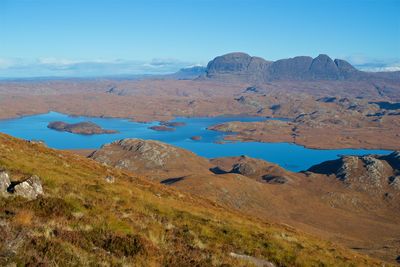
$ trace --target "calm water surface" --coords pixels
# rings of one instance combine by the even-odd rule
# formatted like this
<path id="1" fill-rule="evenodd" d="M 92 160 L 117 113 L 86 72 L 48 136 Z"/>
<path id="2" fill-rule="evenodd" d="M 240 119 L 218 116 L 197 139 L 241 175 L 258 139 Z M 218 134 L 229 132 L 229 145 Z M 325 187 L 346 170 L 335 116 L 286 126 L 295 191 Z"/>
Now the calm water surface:
<path id="1" fill-rule="evenodd" d="M 54 112 L 50 113 L 0 121 L 0 131 L 13 136 L 30 140 L 35 139 L 45 141 L 49 147 L 64 149 L 98 148 L 103 144 L 124 138 L 136 138 L 157 140 L 190 150 L 199 155 L 207 158 L 246 155 L 276 163 L 285 168 L 294 171 L 305 170 L 311 166 L 326 160 L 334 159 L 341 155 L 387 154 L 391 151 L 381 150 L 349 149 L 325 150 L 309 149 L 301 146 L 289 143 L 232 142 L 221 144 L 215 143 L 222 140 L 224 133 L 206 130 L 210 125 L 232 121 L 241 121 L 245 122 L 265 120 L 265 118 L 237 117 L 223 117 L 177 118 L 173 121 L 186 123 L 185 126 L 178 127 L 172 132 L 159 132 L 147 128 L 158 124 L 158 122 L 146 123 L 138 123 L 123 119 L 116 119 L 85 117 L 74 117 Z M 85 121 L 91 121 L 106 129 L 116 130 L 120 133 L 87 136 L 55 131 L 47 128 L 48 123 L 52 121 L 62 121 L 70 123 L 75 123 Z M 201 136 L 203 140 L 197 141 L 190 140 L 191 136 Z"/>

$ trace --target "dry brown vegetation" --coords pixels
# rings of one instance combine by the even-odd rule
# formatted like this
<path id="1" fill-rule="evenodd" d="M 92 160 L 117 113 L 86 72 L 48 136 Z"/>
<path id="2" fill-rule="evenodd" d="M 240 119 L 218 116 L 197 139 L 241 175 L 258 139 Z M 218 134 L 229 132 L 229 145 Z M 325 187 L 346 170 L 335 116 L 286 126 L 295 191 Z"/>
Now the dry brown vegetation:
<path id="1" fill-rule="evenodd" d="M 56 265 L 61 266 L 69 265 L 90 266 L 94 265 L 117 266 L 127 265 L 146 266 L 246 266 L 252 265 L 244 259 L 230 257 L 231 252 L 248 255 L 268 260 L 279 266 L 381 266 L 382 262 L 351 251 L 333 243 L 324 241 L 282 225 L 267 223 L 221 206 L 211 201 L 156 184 L 130 173 L 102 165 L 94 161 L 75 154 L 49 149 L 39 144 L 35 144 L 0 134 L 0 166 L 14 177 L 22 177 L 34 174 L 39 175 L 43 181 L 44 196 L 32 201 L 12 197 L 0 199 L 0 265 L 15 263 L 19 265 L 40 266 Z M 116 181 L 110 185 L 104 177 L 112 175 Z"/>
<path id="2" fill-rule="evenodd" d="M 123 80 L 63 80 L 59 81 L 36 81 L 0 82 L 0 118 L 8 118 L 54 111 L 74 115 L 78 115 L 128 118 L 137 121 L 168 120 L 176 116 L 198 116 L 241 115 L 283 117 L 293 119 L 293 123 L 271 124 L 235 124 L 235 129 L 241 132 L 235 139 L 271 142 L 295 142 L 309 147 L 320 148 L 376 148 L 399 149 L 399 141 L 400 110 L 386 110 L 370 102 L 379 101 L 395 102 L 400 100 L 400 85 L 393 82 L 382 84 L 365 81 L 322 81 L 304 82 L 276 81 L 263 84 L 229 83 L 201 80 L 194 81 L 182 80 L 145 80 L 141 81 Z M 335 99 L 323 101 L 326 97 Z M 323 138 L 329 134 L 330 138 Z"/>
<path id="3" fill-rule="evenodd" d="M 324 163 L 313 172 L 294 173 L 268 162 L 243 156 L 239 157 L 216 158 L 209 161 L 183 149 L 155 141 L 146 141 L 138 139 L 127 139 L 103 146 L 89 156 L 104 164 L 144 175 L 149 180 L 156 181 L 211 200 L 265 221 L 271 221 L 288 224 L 298 229 L 344 245 L 370 255 L 393 262 L 400 253 L 399 239 L 400 241 L 399 211 L 400 189 L 390 182 L 398 174 L 398 167 L 393 168 L 386 160 L 378 160 L 375 164 L 373 158 L 358 159 L 353 157 L 354 166 L 348 167 L 340 160 Z M 346 172 L 347 181 L 342 181 L 343 177 L 336 177 L 335 172 Z M 398 159 L 393 159 L 392 165 L 396 166 Z M 369 159 L 370 165 L 365 164 Z"/>

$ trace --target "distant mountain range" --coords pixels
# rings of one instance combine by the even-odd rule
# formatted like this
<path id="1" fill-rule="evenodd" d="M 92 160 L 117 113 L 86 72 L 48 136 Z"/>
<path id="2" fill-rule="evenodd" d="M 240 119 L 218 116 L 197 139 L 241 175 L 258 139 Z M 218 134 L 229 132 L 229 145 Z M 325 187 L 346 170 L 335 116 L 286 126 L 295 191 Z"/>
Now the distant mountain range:
<path id="1" fill-rule="evenodd" d="M 205 73 L 199 79 L 207 79 L 250 82 L 265 82 L 277 80 L 295 80 L 304 81 L 337 80 L 357 80 L 380 79 L 400 81 L 400 72 L 366 72 L 358 70 L 345 60 L 337 59 L 333 60 L 329 56 L 322 54 L 314 58 L 307 56 L 299 56 L 292 58 L 273 61 L 268 61 L 259 57 L 253 57 L 245 53 L 238 52 L 236 53 L 231 53 L 217 57 L 208 63 Z"/>

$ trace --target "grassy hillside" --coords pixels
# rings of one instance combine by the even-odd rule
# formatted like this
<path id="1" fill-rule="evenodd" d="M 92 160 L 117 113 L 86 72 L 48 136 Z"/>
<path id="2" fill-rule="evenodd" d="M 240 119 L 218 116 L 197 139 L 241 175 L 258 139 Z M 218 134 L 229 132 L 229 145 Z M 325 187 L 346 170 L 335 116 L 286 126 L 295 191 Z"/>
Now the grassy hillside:
<path id="1" fill-rule="evenodd" d="M 207 200 L 185 194 L 162 185 L 152 183 L 123 171 L 104 166 L 92 160 L 67 152 L 58 151 L 0 134 L 0 168 L 10 173 L 12 179 L 19 179 L 35 174 L 42 178 L 44 196 L 31 201 L 20 198 L 0 198 L 0 265 L 15 263 L 20 265 L 41 266 L 67 265 L 84 266 L 100 265 L 111 266 L 252 266 L 253 262 L 245 258 L 241 259 L 232 257 L 230 253 L 243 254 L 270 261 L 279 266 L 381 266 L 381 262 L 353 252 L 334 244 L 317 239 L 284 226 L 265 223 L 219 206 Z M 105 178 L 110 175 L 115 178 L 115 183 L 108 183 Z"/>

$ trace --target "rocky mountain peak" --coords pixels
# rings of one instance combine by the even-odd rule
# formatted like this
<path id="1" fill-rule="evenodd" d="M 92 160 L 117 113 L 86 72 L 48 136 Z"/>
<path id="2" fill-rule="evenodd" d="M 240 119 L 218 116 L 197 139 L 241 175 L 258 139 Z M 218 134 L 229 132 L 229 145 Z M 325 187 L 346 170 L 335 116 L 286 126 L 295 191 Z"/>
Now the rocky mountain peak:
<path id="1" fill-rule="evenodd" d="M 215 71 L 221 72 L 228 71 L 226 72 L 233 71 L 245 71 L 250 63 L 252 59 L 251 56 L 245 53 L 235 52 L 236 53 L 231 53 L 221 56 L 217 57 L 213 60 L 208 63 L 207 68 L 207 72 L 209 73 Z"/>
<path id="2" fill-rule="evenodd" d="M 340 72 L 353 72 L 358 70 L 348 62 L 344 60 L 340 59 L 335 59 L 334 62 L 337 67 L 338 68 Z"/>
<path id="3" fill-rule="evenodd" d="M 245 53 L 235 52 L 217 57 L 208 63 L 205 75 L 201 79 L 210 79 L 227 81 L 261 83 L 277 80 L 284 80 L 291 81 L 295 80 L 308 81 L 341 80 L 366 80 L 393 79 L 398 80 L 398 74 L 394 73 L 369 73 L 360 71 L 353 67 L 349 62 L 339 59 L 332 60 L 327 54 L 321 54 L 314 58 L 307 56 L 302 56 L 274 61 L 268 61 L 259 57 L 253 57 Z"/>
<path id="4" fill-rule="evenodd" d="M 252 57 L 248 54 L 239 52 L 231 53 L 221 56 L 217 57 L 208 63 L 205 78 L 210 79 L 224 80 L 228 79 L 231 80 L 251 82 L 255 82 L 266 79 L 266 73 L 268 69 L 270 62 L 267 61 L 259 57 Z"/>
<path id="5" fill-rule="evenodd" d="M 321 80 L 335 80 L 339 78 L 339 71 L 335 63 L 334 62 L 328 55 L 324 54 L 320 54 L 320 55 L 313 59 L 309 70 L 311 73 L 312 79 Z"/>

